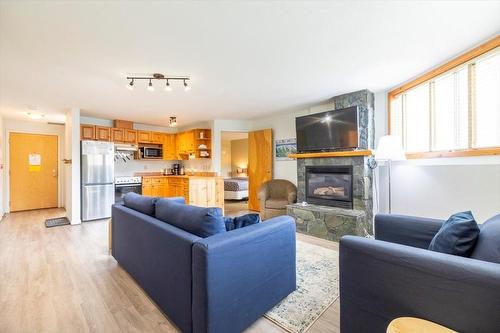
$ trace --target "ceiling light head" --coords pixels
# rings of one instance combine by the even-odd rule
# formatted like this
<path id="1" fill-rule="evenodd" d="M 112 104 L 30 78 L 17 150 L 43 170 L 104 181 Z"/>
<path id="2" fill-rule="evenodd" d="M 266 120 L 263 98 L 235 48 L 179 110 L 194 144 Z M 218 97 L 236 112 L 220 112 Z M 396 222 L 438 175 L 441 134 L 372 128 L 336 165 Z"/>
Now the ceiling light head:
<path id="1" fill-rule="evenodd" d="M 166 81 L 165 91 L 169 91 L 168 92 L 172 91 L 172 88 L 170 84 L 168 78 Z"/>
<path id="2" fill-rule="evenodd" d="M 153 80 L 149 79 L 149 83 L 147 89 L 147 90 L 152 92 L 153 91 L 155 90 L 153 84 L 152 86 L 152 81 Z"/>
<path id="3" fill-rule="evenodd" d="M 127 85 L 127 88 L 132 91 L 133 90 L 134 80 L 135 79 L 131 79 L 130 83 Z"/>
<path id="4" fill-rule="evenodd" d="M 184 80 L 184 90 L 187 91 L 191 90 L 191 86 L 189 86 L 185 78 Z"/>
<path id="5" fill-rule="evenodd" d="M 169 120 L 169 126 L 172 127 L 176 127 L 177 125 L 177 121 L 176 116 L 171 116 Z"/>
<path id="6" fill-rule="evenodd" d="M 38 120 L 44 118 L 44 114 L 31 112 L 26 112 L 26 115 L 30 118 L 34 120 Z"/>

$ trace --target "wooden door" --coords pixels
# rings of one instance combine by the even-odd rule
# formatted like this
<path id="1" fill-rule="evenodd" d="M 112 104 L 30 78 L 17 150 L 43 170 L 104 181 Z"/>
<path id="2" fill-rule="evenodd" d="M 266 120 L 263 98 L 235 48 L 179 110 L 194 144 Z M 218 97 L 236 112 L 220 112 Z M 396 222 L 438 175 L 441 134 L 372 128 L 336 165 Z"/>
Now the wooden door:
<path id="1" fill-rule="evenodd" d="M 10 133 L 9 139 L 10 145 L 10 173 L 10 212 L 26 210 L 58 207 L 58 137 L 54 135 L 28 134 L 21 133 Z"/>
<path id="2" fill-rule="evenodd" d="M 95 138 L 95 130 L 97 128 L 93 125 L 88 125 L 82 124 L 80 127 L 80 136 L 81 140 L 94 140 Z"/>
<path id="3" fill-rule="evenodd" d="M 96 126 L 95 129 L 95 134 L 96 140 L 103 141 L 110 141 L 111 139 L 111 128 L 107 127 L 100 126 Z"/>
<path id="4" fill-rule="evenodd" d="M 177 159 L 176 148 L 176 135 L 174 134 L 166 134 L 164 135 L 163 148 L 163 159 L 166 160 L 175 160 Z"/>
<path id="5" fill-rule="evenodd" d="M 273 148 L 272 129 L 265 129 L 248 133 L 248 167 L 249 189 L 249 198 L 248 205 L 250 210 L 259 211 L 259 201 L 257 196 L 260 186 L 265 182 L 272 179 L 273 173 Z"/>

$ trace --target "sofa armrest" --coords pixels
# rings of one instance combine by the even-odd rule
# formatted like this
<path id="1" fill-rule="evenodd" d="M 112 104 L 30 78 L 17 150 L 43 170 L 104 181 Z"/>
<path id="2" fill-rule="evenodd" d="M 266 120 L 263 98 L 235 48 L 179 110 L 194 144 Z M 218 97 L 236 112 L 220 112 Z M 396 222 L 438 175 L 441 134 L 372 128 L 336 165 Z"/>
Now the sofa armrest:
<path id="1" fill-rule="evenodd" d="M 493 263 L 435 252 L 397 244 L 351 236 L 344 236 L 340 242 L 340 257 L 341 331 L 345 333 L 384 332 L 391 320 L 398 317 L 411 316 L 426 319 L 463 333 L 478 332 L 490 333 L 497 332 L 500 324 L 500 265 Z"/>
<path id="2" fill-rule="evenodd" d="M 379 240 L 426 249 L 429 247 L 430 243 L 434 236 L 440 229 L 444 221 L 436 219 L 390 214 L 377 214 L 375 217 L 375 238 Z"/>
<path id="3" fill-rule="evenodd" d="M 218 333 L 242 331 L 275 305 L 296 288 L 295 233 L 295 224 L 292 218 L 288 216 L 280 216 L 261 223 L 208 237 L 195 243 L 193 247 L 193 331 Z"/>

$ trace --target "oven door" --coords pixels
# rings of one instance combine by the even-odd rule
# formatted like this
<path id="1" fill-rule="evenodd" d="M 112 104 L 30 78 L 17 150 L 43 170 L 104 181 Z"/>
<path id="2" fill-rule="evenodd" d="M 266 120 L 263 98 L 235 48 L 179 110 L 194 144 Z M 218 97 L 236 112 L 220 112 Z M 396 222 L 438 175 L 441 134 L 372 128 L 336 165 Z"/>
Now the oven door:
<path id="1" fill-rule="evenodd" d="M 118 203 L 123 202 L 123 198 L 127 193 L 132 192 L 139 194 L 142 194 L 142 185 L 140 184 L 115 184 L 115 203 Z"/>

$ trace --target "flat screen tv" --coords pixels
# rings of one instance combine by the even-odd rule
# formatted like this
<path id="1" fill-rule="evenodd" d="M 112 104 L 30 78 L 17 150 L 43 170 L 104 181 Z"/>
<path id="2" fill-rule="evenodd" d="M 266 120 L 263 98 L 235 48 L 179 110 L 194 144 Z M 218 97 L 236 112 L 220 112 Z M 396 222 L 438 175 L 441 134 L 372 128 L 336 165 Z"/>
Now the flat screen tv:
<path id="1" fill-rule="evenodd" d="M 353 149 L 358 147 L 358 106 L 335 110 L 299 117 L 296 118 L 297 143 L 297 148 L 298 152 L 316 152 L 342 150 Z"/>

